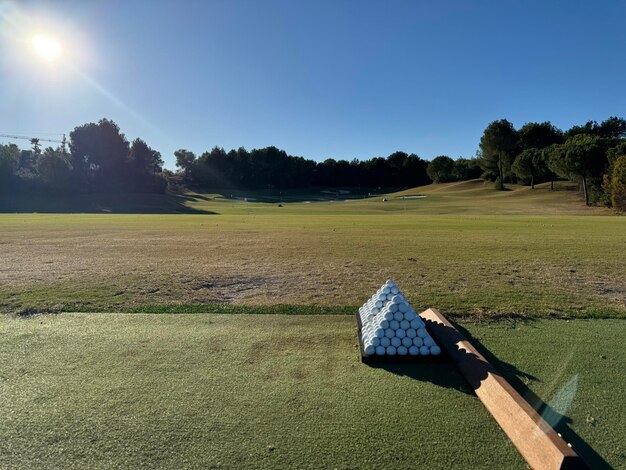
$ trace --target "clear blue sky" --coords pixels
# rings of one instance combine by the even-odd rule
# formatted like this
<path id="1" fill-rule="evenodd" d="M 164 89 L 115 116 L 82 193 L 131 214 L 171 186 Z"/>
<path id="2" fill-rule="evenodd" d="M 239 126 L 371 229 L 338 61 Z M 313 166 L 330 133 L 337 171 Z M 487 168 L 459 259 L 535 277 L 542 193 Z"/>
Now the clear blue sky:
<path id="1" fill-rule="evenodd" d="M 141 137 L 162 153 L 168 167 L 173 168 L 173 151 L 182 147 L 199 153 L 214 146 L 255 148 L 276 145 L 291 154 L 316 159 L 363 159 L 403 150 L 430 159 L 437 155 L 474 156 L 483 128 L 492 120 L 507 117 L 517 128 L 526 122 L 549 120 L 561 128 L 614 115 L 626 116 L 626 33 L 626 1 L 392 1 L 131 1 L 0 1 L 0 133 L 48 134 L 68 132 L 77 125 L 107 117 L 117 122 L 129 139 Z M 32 54 L 30 39 L 36 31 L 55 36 L 65 50 L 58 62 L 47 63 Z"/>

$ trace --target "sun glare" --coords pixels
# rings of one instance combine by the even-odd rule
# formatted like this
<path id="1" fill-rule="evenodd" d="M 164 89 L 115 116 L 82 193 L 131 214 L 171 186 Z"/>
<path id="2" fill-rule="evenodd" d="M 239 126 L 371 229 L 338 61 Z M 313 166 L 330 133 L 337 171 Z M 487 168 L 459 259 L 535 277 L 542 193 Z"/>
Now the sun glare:
<path id="1" fill-rule="evenodd" d="M 31 43 L 36 53 L 43 59 L 49 62 L 54 62 L 59 59 L 62 53 L 62 48 L 60 43 L 55 39 L 45 35 L 37 34 L 32 38 Z"/>

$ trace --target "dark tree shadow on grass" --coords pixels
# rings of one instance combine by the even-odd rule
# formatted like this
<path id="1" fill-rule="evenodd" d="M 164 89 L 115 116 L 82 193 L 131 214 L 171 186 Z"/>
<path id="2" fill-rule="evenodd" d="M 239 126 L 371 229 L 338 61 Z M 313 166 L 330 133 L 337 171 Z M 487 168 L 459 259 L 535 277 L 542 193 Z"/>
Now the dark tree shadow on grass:
<path id="1" fill-rule="evenodd" d="M 200 198 L 189 195 L 172 193 L 164 194 L 134 193 L 98 193 L 76 194 L 27 194 L 18 193 L 0 195 L 0 213 L 101 213 L 124 214 L 202 214 L 206 215 L 217 214 L 216 212 L 189 207 L 188 202 L 197 202 Z"/>

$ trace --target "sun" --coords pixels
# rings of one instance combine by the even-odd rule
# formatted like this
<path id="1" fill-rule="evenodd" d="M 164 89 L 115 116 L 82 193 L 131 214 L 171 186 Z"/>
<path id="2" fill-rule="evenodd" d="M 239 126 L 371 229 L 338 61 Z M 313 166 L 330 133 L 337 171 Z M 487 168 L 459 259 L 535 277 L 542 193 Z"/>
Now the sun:
<path id="1" fill-rule="evenodd" d="M 55 62 L 61 57 L 63 50 L 61 44 L 54 38 L 41 34 L 37 34 L 31 38 L 31 43 L 36 53 L 43 59 L 48 62 Z"/>

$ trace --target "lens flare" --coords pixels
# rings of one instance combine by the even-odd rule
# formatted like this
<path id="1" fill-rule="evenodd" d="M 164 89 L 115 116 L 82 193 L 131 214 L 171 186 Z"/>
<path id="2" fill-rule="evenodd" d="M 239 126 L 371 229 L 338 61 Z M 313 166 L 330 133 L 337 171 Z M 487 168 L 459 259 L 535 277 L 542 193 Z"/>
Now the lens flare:
<path id="1" fill-rule="evenodd" d="M 62 48 L 59 42 L 53 38 L 42 34 L 37 34 L 31 39 L 31 43 L 36 53 L 44 60 L 50 62 L 54 62 L 58 60 L 62 53 Z"/>

